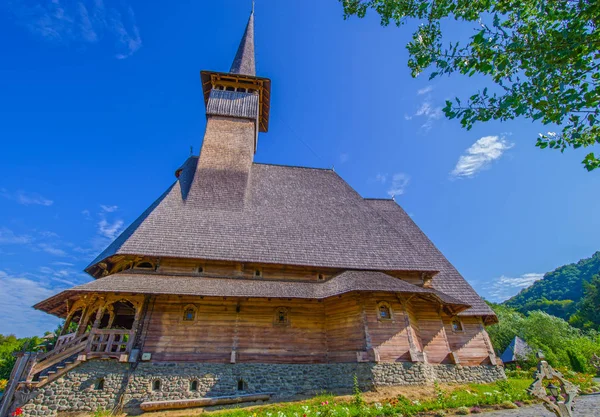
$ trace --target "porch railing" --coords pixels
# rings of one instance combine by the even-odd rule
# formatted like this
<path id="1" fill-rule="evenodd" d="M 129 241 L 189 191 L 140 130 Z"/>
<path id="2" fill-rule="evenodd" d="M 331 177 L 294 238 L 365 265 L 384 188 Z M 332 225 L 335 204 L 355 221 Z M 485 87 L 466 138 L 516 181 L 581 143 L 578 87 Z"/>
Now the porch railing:
<path id="1" fill-rule="evenodd" d="M 87 358 L 96 357 L 114 357 L 123 360 L 131 351 L 134 339 L 132 330 L 100 329 L 91 329 L 86 352 Z"/>

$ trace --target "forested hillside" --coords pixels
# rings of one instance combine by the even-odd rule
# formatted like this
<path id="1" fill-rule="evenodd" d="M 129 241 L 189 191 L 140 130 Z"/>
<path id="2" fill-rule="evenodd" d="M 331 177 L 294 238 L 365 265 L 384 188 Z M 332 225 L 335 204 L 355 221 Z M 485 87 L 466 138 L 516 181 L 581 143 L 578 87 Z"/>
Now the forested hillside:
<path id="1" fill-rule="evenodd" d="M 589 258 L 583 259 L 576 263 L 565 265 L 545 274 L 543 279 L 535 283 L 507 301 L 503 303 L 523 313 L 536 310 L 540 310 L 564 319 L 569 320 L 573 315 L 577 314 L 582 306 L 582 300 L 586 292 L 585 283 L 597 282 L 599 280 L 592 280 L 594 276 L 600 274 L 600 251 Z M 588 284 L 587 293 L 596 291 Z"/>

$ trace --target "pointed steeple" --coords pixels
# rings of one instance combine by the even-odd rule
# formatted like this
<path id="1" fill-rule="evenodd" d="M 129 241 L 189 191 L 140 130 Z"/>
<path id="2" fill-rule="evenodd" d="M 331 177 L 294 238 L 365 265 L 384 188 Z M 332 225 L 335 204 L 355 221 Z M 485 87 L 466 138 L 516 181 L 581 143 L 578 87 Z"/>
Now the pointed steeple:
<path id="1" fill-rule="evenodd" d="M 244 33 L 229 72 L 235 74 L 254 76 L 256 75 L 254 45 L 254 10 L 252 10 Z"/>

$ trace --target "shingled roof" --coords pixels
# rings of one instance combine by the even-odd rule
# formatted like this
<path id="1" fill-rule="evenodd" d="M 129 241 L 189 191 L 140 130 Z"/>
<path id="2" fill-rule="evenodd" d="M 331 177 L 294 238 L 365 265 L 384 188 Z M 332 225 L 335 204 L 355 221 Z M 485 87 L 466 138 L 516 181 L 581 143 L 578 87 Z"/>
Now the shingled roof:
<path id="1" fill-rule="evenodd" d="M 193 157 L 183 165 L 179 180 L 92 262 L 91 266 L 113 255 L 122 254 L 277 264 L 369 270 L 438 271 L 427 253 L 422 253 L 413 243 L 409 231 L 400 233 L 338 175 L 330 170 L 259 164 L 253 163 L 245 199 L 234 206 L 229 198 L 210 199 L 195 179 L 197 157 Z M 215 175 L 210 186 L 224 194 L 232 189 L 232 185 L 218 182 L 228 180 Z"/>
<path id="2" fill-rule="evenodd" d="M 473 306 L 463 314 L 489 316 L 495 318 L 494 312 L 468 283 L 418 226 L 414 222 L 408 214 L 393 200 L 367 199 L 366 202 L 384 218 L 400 233 L 405 233 L 410 239 L 412 243 L 420 252 L 425 254 L 435 270 L 439 271 L 432 280 L 432 286 L 446 294 L 455 297 Z"/>
<path id="3" fill-rule="evenodd" d="M 65 300 L 79 293 L 96 292 L 137 293 L 166 295 L 171 294 L 201 296 L 214 296 L 271 298 L 323 299 L 351 292 L 369 292 L 378 291 L 420 295 L 432 297 L 441 304 L 449 306 L 455 313 L 467 309 L 469 305 L 457 299 L 430 288 L 419 287 L 381 272 L 369 271 L 346 271 L 324 282 L 281 281 L 260 279 L 248 279 L 228 277 L 176 276 L 134 273 L 117 273 L 64 291 L 34 306 L 35 308 L 47 311 L 66 308 Z M 67 311 L 55 311 L 60 315 Z"/>
<path id="4" fill-rule="evenodd" d="M 432 281 L 433 288 L 472 307 L 460 314 L 495 317 L 494 313 L 405 212 L 392 200 L 372 200 L 363 198 L 332 170 L 305 168 L 254 163 L 251 169 L 249 188 L 243 204 L 234 206 L 207 201 L 194 178 L 198 157 L 190 157 L 178 171 L 179 179 L 87 267 L 118 254 L 171 257 L 324 267 L 358 270 L 439 272 Z M 226 190 L 225 183 L 214 186 Z"/>

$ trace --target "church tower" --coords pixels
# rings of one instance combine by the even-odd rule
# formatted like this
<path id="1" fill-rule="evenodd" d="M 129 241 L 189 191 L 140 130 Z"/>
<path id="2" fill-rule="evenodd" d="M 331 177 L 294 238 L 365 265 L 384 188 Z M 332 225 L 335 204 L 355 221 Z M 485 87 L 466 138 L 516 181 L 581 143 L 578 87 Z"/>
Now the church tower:
<path id="1" fill-rule="evenodd" d="M 256 76 L 254 48 L 254 12 L 252 11 L 236 54 L 229 72 L 201 71 L 201 78 L 206 110 L 207 124 L 196 172 L 195 184 L 201 187 L 192 187 L 208 205 L 219 206 L 225 204 L 236 206 L 243 205 L 254 155 L 257 149 L 258 133 L 268 131 L 270 99 L 270 79 Z"/>

